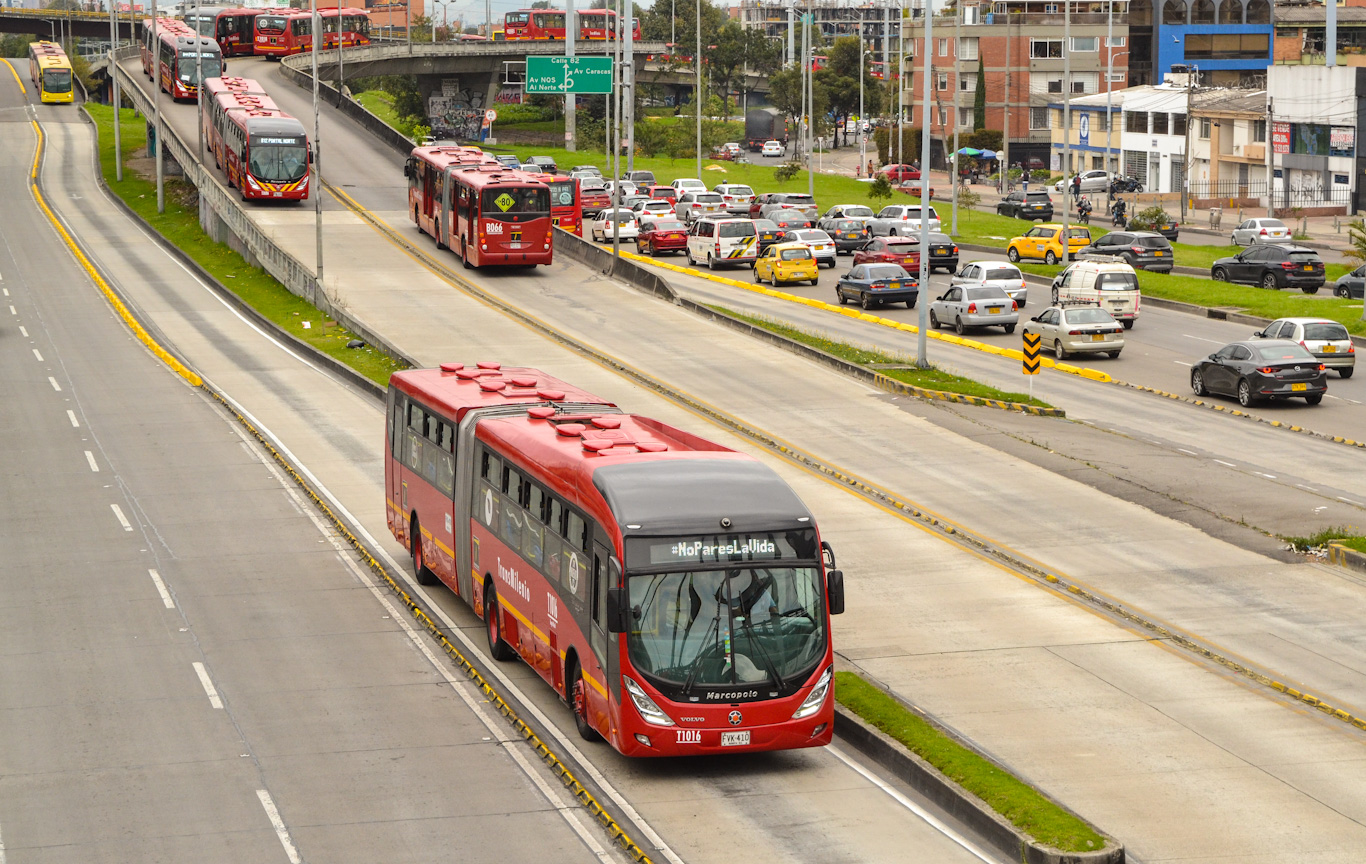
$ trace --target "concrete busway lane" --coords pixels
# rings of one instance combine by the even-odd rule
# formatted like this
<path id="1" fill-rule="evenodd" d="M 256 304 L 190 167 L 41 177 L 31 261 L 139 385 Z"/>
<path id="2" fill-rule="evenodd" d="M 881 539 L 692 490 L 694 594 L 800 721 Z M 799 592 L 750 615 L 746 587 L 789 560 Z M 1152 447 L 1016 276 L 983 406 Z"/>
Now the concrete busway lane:
<path id="1" fill-rule="evenodd" d="M 933 860 L 979 861 L 827 752 L 813 751 L 744 760 L 737 766 L 718 760 L 691 781 L 624 761 L 598 747 L 587 749 L 613 783 L 621 783 L 629 801 L 649 804 L 641 810 L 687 860 L 714 860 L 727 854 L 737 836 L 747 837 L 755 860 L 776 861 L 822 858 L 891 862 L 906 849 L 917 849 Z M 100 262 L 127 273 L 138 305 L 212 381 L 240 398 L 263 424 L 281 437 L 375 537 L 385 538 L 381 463 L 376 442 L 382 440 L 382 411 L 271 344 L 170 263 L 101 198 L 78 213 L 65 213 L 82 234 L 104 235 L 121 253 Z M 446 357 L 469 342 L 500 356 L 524 356 L 561 368 L 567 377 L 621 387 L 621 380 L 498 318 L 504 326 L 494 342 L 480 342 L 474 334 L 488 331 L 488 321 L 477 319 L 468 332 L 456 332 L 429 349 Z M 68 196 L 92 194 L 93 178 L 77 128 L 63 147 L 54 142 L 52 159 L 63 158 L 60 182 L 54 165 L 50 174 Z M 555 720 L 562 735 L 575 736 L 571 718 L 549 689 L 531 682 L 525 689 L 532 702 Z M 482 644 L 481 630 L 466 608 L 443 591 L 436 600 Z M 441 297 L 433 298 L 432 314 L 449 314 Z M 529 675 L 529 668 L 508 666 L 514 678 Z M 389 540 L 382 543 L 398 558 L 407 557 Z M 731 800 L 726 793 L 743 788 L 742 800 Z M 637 775 L 619 777 L 630 766 Z M 622 400 L 633 402 L 629 388 Z M 404 724 L 402 717 L 384 722 Z"/>
<path id="2" fill-rule="evenodd" d="M 549 799 L 522 773 L 506 744 L 507 724 L 480 705 L 474 687 L 415 651 L 411 626 L 300 494 L 216 403 L 163 368 L 136 342 L 64 248 L 24 188 L 34 139 L 30 125 L 0 124 L 0 193 L 8 204 L 0 229 L 0 278 L 17 312 L 0 325 L 0 351 L 5 352 L 3 456 L 10 481 L 1 519 L 9 588 L 0 604 L 0 677 L 6 697 L 0 709 L 0 821 L 8 860 L 87 860 L 102 853 L 120 860 L 287 861 L 286 840 L 310 861 L 430 860 L 432 849 L 459 847 L 472 860 L 598 860 L 605 839 L 562 792 Z M 92 133 L 80 122 L 58 123 L 42 111 L 50 147 L 43 171 L 48 200 L 70 218 L 110 270 L 155 306 L 189 282 L 91 186 Z M 303 366 L 291 382 L 269 377 L 278 346 L 260 340 L 228 361 L 283 400 L 328 379 Z M 233 317 L 217 304 L 180 312 L 201 328 Z M 359 398 L 333 383 L 328 396 L 337 406 Z M 477 786 L 451 780 L 479 776 Z"/>
<path id="3" fill-rule="evenodd" d="M 1079 613 L 1051 596 L 1029 604 L 1009 590 L 1017 580 L 971 557 L 966 577 L 955 572 L 961 551 L 896 545 L 917 539 L 903 524 L 780 464 L 816 508 L 833 540 L 852 542 L 858 571 L 871 598 L 837 625 L 840 644 L 928 709 L 961 720 L 960 728 L 1051 789 L 1070 789 L 1064 799 L 1122 837 L 1137 839 L 1139 856 L 1284 849 L 1291 858 L 1292 824 L 1308 819 L 1337 848 L 1359 841 L 1357 823 L 1338 821 L 1362 799 L 1349 748 L 1313 757 L 1328 768 L 1307 787 L 1299 779 L 1305 768 L 1272 765 L 1266 742 L 1303 724 L 1315 747 L 1346 747 L 1352 733 L 1267 701 L 1236 682 L 1192 670 L 1187 661 L 1107 623 L 1101 630 L 1107 640 L 1136 643 L 1130 650 L 1106 652 L 1105 672 L 1088 671 L 1100 657 L 1051 650 L 1059 634 L 1087 630 L 1049 617 Z M 476 274 L 476 280 L 572 330 L 590 334 L 594 343 L 841 465 L 992 532 L 1083 579 L 1113 573 L 1195 624 L 1250 631 L 1277 623 L 1274 614 L 1323 614 L 1352 628 L 1359 586 L 1323 589 L 1331 571 L 1287 567 L 1214 541 L 1139 508 L 1114 501 L 907 418 L 891 400 L 814 366 L 716 329 L 567 263 L 533 275 Z M 329 255 L 349 254 L 345 294 L 353 314 L 409 343 L 425 363 L 451 358 L 437 346 L 457 345 L 507 358 L 510 332 L 528 363 L 548 351 L 479 304 L 414 268 L 394 249 L 347 228 L 333 232 Z M 586 366 L 582 380 L 599 392 L 666 418 L 679 413 Z M 906 561 L 932 561 L 935 590 L 915 594 L 917 606 L 889 619 L 887 609 L 906 598 Z M 960 714 L 954 710 L 953 689 L 966 686 L 992 697 Z M 294 250 L 312 249 L 311 226 L 277 235 Z M 1220 585 L 1241 579 L 1207 610 L 1204 582 Z M 1287 726 L 1283 732 L 1244 723 L 1249 711 Z M 939 453 L 948 445 L 951 458 L 904 460 L 904 453 Z M 1298 657 L 1321 680 L 1332 663 Z M 1069 681 L 1064 696 L 1047 684 L 1053 678 Z M 1165 764 L 1159 771 L 1152 759 L 1158 739 Z M 1300 589 L 1293 599 L 1276 593 L 1292 583 Z M 887 441 L 897 441 L 896 460 L 887 459 Z M 793 411 L 793 393 L 802 393 L 804 409 Z M 1139 737 L 1115 731 L 1126 727 L 1147 730 Z M 1327 639 L 1334 623 L 1308 635 Z M 542 364 L 559 371 L 562 354 Z M 1066 653 L 1066 672 L 1050 665 Z M 1059 505 L 1040 512 L 1039 498 Z M 1081 764 L 1102 754 L 1106 765 Z M 1217 758 L 1203 748 L 1219 741 Z M 1150 802 L 1182 802 L 1173 809 Z"/>

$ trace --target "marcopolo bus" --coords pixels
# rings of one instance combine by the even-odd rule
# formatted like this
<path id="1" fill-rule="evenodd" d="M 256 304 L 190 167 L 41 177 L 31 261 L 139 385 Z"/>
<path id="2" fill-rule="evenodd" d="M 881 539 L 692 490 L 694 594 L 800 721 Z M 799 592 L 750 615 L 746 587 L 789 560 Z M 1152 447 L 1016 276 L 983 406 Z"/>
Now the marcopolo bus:
<path id="1" fill-rule="evenodd" d="M 656 420 L 624 413 L 619 408 L 534 369 L 454 364 L 393 374 L 387 393 L 385 476 L 388 526 L 411 555 L 419 583 L 447 585 L 483 618 L 491 655 L 498 661 L 520 657 L 568 703 L 579 734 L 633 756 L 707 754 L 828 745 L 833 725 L 831 614 L 844 611 L 843 578 L 809 511 L 779 475 L 755 459 Z"/>
<path id="2" fill-rule="evenodd" d="M 42 103 L 71 103 L 73 99 L 72 67 L 67 57 L 58 43 L 45 41 L 29 43 L 29 53 L 30 76 Z"/>
<path id="3" fill-rule="evenodd" d="M 277 59 L 311 50 L 313 29 L 311 13 L 269 10 L 257 15 L 253 23 L 255 54 Z M 319 48 L 353 47 L 370 44 L 369 14 L 362 9 L 346 8 L 334 8 L 319 10 L 323 40 Z"/>
<path id="4" fill-rule="evenodd" d="M 206 80 L 204 129 L 216 166 L 222 168 L 230 185 L 238 188 L 244 200 L 303 200 L 308 198 L 310 152 L 307 135 L 300 121 L 280 110 L 256 81 L 238 77 L 224 77 Z"/>
<path id="5" fill-rule="evenodd" d="M 158 86 L 177 100 L 197 99 L 201 68 L 204 79 L 219 78 L 225 69 L 219 45 L 214 39 L 179 30 L 159 31 L 157 42 L 159 61 Z"/>

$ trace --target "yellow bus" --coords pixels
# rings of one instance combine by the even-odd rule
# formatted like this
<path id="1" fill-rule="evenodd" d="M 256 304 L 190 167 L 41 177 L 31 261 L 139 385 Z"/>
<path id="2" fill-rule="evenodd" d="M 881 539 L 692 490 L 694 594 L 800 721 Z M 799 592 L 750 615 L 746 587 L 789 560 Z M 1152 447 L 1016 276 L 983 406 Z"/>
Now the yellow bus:
<path id="1" fill-rule="evenodd" d="M 73 78 L 72 68 L 68 59 L 59 44 L 47 41 L 40 41 L 29 44 L 30 73 L 35 89 L 44 103 L 69 103 L 73 101 Z"/>

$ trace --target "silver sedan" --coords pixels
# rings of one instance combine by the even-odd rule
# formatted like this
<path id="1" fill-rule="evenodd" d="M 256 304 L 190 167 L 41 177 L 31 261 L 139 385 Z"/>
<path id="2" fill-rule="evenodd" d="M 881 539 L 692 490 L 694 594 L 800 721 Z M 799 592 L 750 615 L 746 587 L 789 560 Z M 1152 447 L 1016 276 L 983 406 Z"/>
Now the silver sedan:
<path id="1" fill-rule="evenodd" d="M 1118 358 L 1125 344 L 1124 327 L 1106 310 L 1092 305 L 1053 307 L 1044 310 L 1024 325 L 1024 332 L 1039 334 L 1042 348 L 1052 349 L 1060 361 L 1074 354 L 1091 353 L 1105 353 L 1112 358 Z"/>
<path id="2" fill-rule="evenodd" d="M 1026 281 L 1018 267 L 1006 261 L 990 260 L 980 260 L 967 263 L 952 277 L 951 285 L 976 287 L 988 285 L 1000 288 L 1021 308 L 1027 305 L 1028 294 Z"/>
<path id="3" fill-rule="evenodd" d="M 931 303 L 929 310 L 929 324 L 934 329 L 951 324 L 960 336 L 970 327 L 1002 326 L 1007 334 L 1014 332 L 1019 319 L 1018 306 L 1001 288 L 992 286 L 970 287 L 952 287 L 943 295 Z"/>

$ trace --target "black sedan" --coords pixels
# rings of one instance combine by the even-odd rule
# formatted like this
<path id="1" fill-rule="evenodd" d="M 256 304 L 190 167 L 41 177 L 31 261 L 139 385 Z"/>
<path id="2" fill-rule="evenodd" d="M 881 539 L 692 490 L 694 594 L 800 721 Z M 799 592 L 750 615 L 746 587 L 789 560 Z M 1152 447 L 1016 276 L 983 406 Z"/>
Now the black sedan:
<path id="1" fill-rule="evenodd" d="M 852 252 L 862 247 L 871 237 L 865 221 L 861 219 L 825 219 L 821 224 L 834 242 L 838 253 Z"/>
<path id="2" fill-rule="evenodd" d="M 1362 299 L 1366 292 L 1366 263 L 1336 280 L 1333 289 L 1334 296 L 1349 299 Z"/>
<path id="3" fill-rule="evenodd" d="M 1196 395 L 1218 394 L 1235 396 L 1243 407 L 1247 407 L 1264 399 L 1304 398 L 1309 405 L 1318 405 L 1327 391 L 1326 367 L 1299 344 L 1289 340 L 1276 339 L 1232 343 L 1194 364 L 1191 371 L 1191 387 Z"/>
<path id="4" fill-rule="evenodd" d="M 855 300 L 866 310 L 889 303 L 905 302 L 908 308 L 915 308 L 918 298 L 918 280 L 901 266 L 894 264 L 858 264 L 837 281 L 836 288 L 837 299 L 842 304 Z"/>
<path id="5" fill-rule="evenodd" d="M 778 242 L 785 232 L 773 221 L 766 219 L 753 219 L 753 223 L 758 244 L 757 255 L 761 256 L 768 247 Z"/>
<path id="6" fill-rule="evenodd" d="M 959 249 L 954 240 L 946 234 L 932 231 L 929 235 L 930 250 L 929 263 L 929 272 L 933 273 L 936 268 L 943 268 L 951 274 L 957 271 L 959 260 Z"/>
<path id="7" fill-rule="evenodd" d="M 1299 246 L 1275 244 L 1256 244 L 1234 256 L 1216 260 L 1211 267 L 1211 278 L 1216 281 L 1225 281 L 1256 285 L 1269 289 L 1296 287 L 1308 294 L 1316 294 L 1326 281 L 1324 262 L 1315 250 Z"/>

